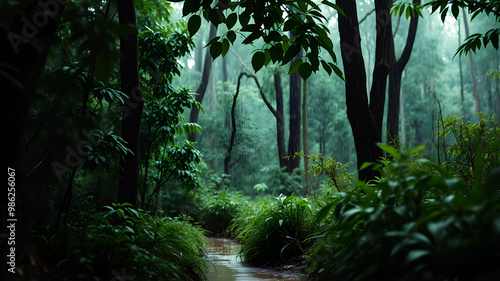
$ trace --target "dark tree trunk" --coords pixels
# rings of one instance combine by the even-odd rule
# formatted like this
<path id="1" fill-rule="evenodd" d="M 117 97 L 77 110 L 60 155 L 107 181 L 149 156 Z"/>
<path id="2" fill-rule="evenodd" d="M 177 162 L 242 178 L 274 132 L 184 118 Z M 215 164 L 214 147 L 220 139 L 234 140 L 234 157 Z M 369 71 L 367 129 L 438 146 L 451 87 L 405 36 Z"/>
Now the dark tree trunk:
<path id="1" fill-rule="evenodd" d="M 286 156 L 285 137 L 285 129 L 284 112 L 283 93 L 281 79 L 281 75 L 278 73 L 274 73 L 274 86 L 276 93 L 276 109 L 278 117 L 277 118 L 277 139 L 278 153 L 280 168 L 285 167 L 286 165 L 284 157 Z"/>
<path id="2" fill-rule="evenodd" d="M 196 99 L 200 104 L 202 103 L 205 93 L 209 83 L 210 74 L 212 66 L 212 59 L 209 52 L 210 48 L 207 48 L 204 62 L 201 82 L 196 91 L 197 94 Z M 190 114 L 190 123 L 197 123 L 200 109 L 196 107 L 192 107 Z M 217 30 L 215 26 L 211 24 L 210 31 L 208 41 L 209 41 L 216 36 Z M 194 133 L 188 135 L 188 140 L 192 142 L 196 142 L 196 134 Z"/>
<path id="3" fill-rule="evenodd" d="M 135 205 L 137 201 L 139 169 L 139 146 L 141 117 L 143 108 L 143 102 L 139 85 L 138 58 L 137 34 L 127 34 L 120 37 L 120 50 L 121 54 L 120 67 L 120 71 L 122 90 L 127 96 L 123 109 L 122 122 L 122 130 L 121 135 L 131 152 L 126 154 L 125 158 L 121 165 L 118 196 L 118 202 L 127 202 Z M 121 0 L 117 2 L 119 21 L 121 25 L 134 26 L 136 25 L 135 9 L 133 0 Z"/>
<path id="4" fill-rule="evenodd" d="M 233 101 L 231 109 L 231 133 L 230 140 L 226 155 L 224 161 L 224 173 L 226 174 L 230 174 L 230 167 L 231 167 L 230 163 L 231 159 L 232 149 L 234 145 L 235 136 L 237 131 L 236 126 L 236 116 L 235 118 L 236 104 L 237 98 L 239 94 L 240 85 L 241 79 L 245 74 L 241 73 L 238 78 L 236 92 L 233 98 Z"/>
<path id="5" fill-rule="evenodd" d="M 303 91 L 302 114 L 302 127 L 303 131 L 302 135 L 303 141 L 303 149 L 305 157 L 304 158 L 304 171 L 305 177 L 306 191 L 308 195 L 310 194 L 309 185 L 309 173 L 306 172 L 309 170 L 309 158 L 306 156 L 309 155 L 308 144 L 308 129 L 307 131 L 308 126 L 307 121 L 307 81 L 303 81 Z"/>
<path id="6" fill-rule="evenodd" d="M 388 129 L 387 142 L 390 143 L 397 144 L 399 132 L 399 119 L 401 83 L 402 73 L 410 58 L 416 35 L 418 24 L 418 15 L 417 15 L 411 19 L 406 42 L 404 49 L 399 59 L 396 60 L 393 36 L 391 39 L 391 61 L 389 73 L 389 85 L 388 100 L 387 123 Z M 421 0 L 414 0 L 413 4 L 420 4 Z"/>
<path id="7" fill-rule="evenodd" d="M 2 52 L 0 64 L 3 73 L 0 73 L 0 84 L 7 100 L 5 104 L 14 105 L 5 107 L 6 120 L 4 129 L 8 136 L 4 145 L 7 149 L 5 159 L 9 166 L 16 167 L 22 150 L 21 139 L 25 120 L 35 94 L 38 81 L 46 61 L 49 49 L 56 38 L 56 32 L 60 16 L 64 9 L 65 5 L 58 2 L 50 6 L 39 1 L 29 0 L 22 3 L 23 12 L 14 10 L 2 12 L 2 27 L 0 31 L 0 48 Z M 35 15 L 44 14 L 44 17 Z"/>
<path id="8" fill-rule="evenodd" d="M 339 27 L 341 51 L 346 81 L 346 96 L 347 114 L 353 133 L 357 157 L 357 164 L 358 170 L 364 162 L 377 162 L 382 155 L 382 151 L 376 144 L 381 141 L 381 135 L 387 75 L 389 71 L 389 51 L 391 35 L 391 22 L 389 11 L 391 0 L 381 0 L 375 1 L 376 14 L 377 40 L 375 55 L 375 65 L 373 75 L 373 83 L 370 95 L 370 105 L 368 99 L 366 87 L 366 72 L 362 54 L 356 5 L 356 0 L 338 0 L 337 4 L 348 17 L 339 16 Z M 358 175 L 361 180 L 372 180 L 379 174 L 370 168 L 359 171 Z"/>
<path id="9" fill-rule="evenodd" d="M 288 156 L 292 156 L 286 161 L 287 167 L 286 171 L 290 173 L 295 169 L 299 167 L 300 161 L 300 157 L 293 157 L 295 153 L 300 151 L 301 127 L 301 78 L 298 71 L 293 73 L 289 76 L 290 80 L 290 86 L 289 115 L 289 129 L 288 152 Z"/>

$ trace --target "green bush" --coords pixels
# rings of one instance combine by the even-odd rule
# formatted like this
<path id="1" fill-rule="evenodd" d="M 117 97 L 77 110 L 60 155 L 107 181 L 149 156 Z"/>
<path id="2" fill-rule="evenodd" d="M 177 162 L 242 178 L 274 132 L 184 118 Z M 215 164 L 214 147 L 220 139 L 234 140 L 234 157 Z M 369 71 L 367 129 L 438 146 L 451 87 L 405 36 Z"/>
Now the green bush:
<path id="1" fill-rule="evenodd" d="M 174 218 L 161 218 L 153 217 L 140 210 L 133 209 L 129 204 L 114 204 L 106 207 L 106 211 L 95 213 L 80 212 L 73 220 L 37 230 L 33 236 L 34 244 L 33 253 L 42 261 L 46 277 L 51 280 L 109 280 L 125 275 L 141 280 L 164 280 L 166 275 L 171 280 L 201 280 L 207 265 L 198 253 L 205 248 L 205 236 L 201 227 L 191 224 L 186 217 Z"/>
<path id="2" fill-rule="evenodd" d="M 381 172 L 383 177 L 375 186 L 361 186 L 349 192 L 341 193 L 320 211 L 319 219 L 327 214 L 333 206 L 337 221 L 309 251 L 308 268 L 311 276 L 321 280 L 499 280 L 500 246 L 500 167 L 492 169 L 486 183 L 478 188 L 472 189 L 461 179 L 455 177 L 440 166 L 426 159 L 414 159 L 413 155 L 424 147 L 414 148 L 406 153 L 400 153 L 393 148 L 386 146 L 382 146 L 394 159 Z"/>
<path id="3" fill-rule="evenodd" d="M 238 209 L 238 204 L 227 194 L 227 190 L 223 190 L 217 197 L 210 198 L 201 212 L 200 217 L 200 221 L 203 227 L 214 235 L 216 236 L 223 235 L 227 235 L 227 230 Z"/>
<path id="4" fill-rule="evenodd" d="M 314 231 L 315 227 L 312 206 L 306 199 L 297 199 L 293 194 L 288 197 L 281 195 L 276 198 L 272 204 L 265 204 L 255 218 L 248 224 L 238 231 L 239 235 L 236 238 L 242 242 L 242 246 L 240 254 L 245 262 L 253 265 L 276 264 L 299 261 L 307 249 L 312 243 L 310 239 L 310 234 Z"/>
<path id="5" fill-rule="evenodd" d="M 466 125 L 461 119 L 464 117 L 450 116 L 445 117 L 437 123 L 442 129 L 437 132 L 438 139 L 443 140 L 438 145 L 445 159 L 443 165 L 454 174 L 462 178 L 465 182 L 471 186 L 475 185 L 480 186 L 488 174 L 493 165 L 500 155 L 500 122 L 493 122 L 494 116 L 488 117 L 483 113 L 477 115 L 482 117 L 478 123 L 471 124 L 469 121 Z M 444 140 L 448 136 L 453 136 L 454 142 L 448 146 Z M 481 171 L 476 171 L 476 165 L 481 164 L 478 168 Z M 475 162 L 480 160 L 480 164 Z"/>

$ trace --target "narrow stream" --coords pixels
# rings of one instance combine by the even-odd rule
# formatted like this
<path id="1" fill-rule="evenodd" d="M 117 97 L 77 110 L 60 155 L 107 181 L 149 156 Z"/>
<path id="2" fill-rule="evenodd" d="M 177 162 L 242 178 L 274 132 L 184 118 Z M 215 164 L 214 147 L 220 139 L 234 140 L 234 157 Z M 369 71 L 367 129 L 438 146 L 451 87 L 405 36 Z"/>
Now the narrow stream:
<path id="1" fill-rule="evenodd" d="M 240 249 L 241 245 L 231 239 L 221 238 L 207 238 L 207 245 L 208 273 L 207 275 L 208 281 L 276 281 L 280 280 L 293 281 L 303 281 L 297 273 L 284 272 L 246 266 L 242 264 L 241 260 L 237 255 Z"/>

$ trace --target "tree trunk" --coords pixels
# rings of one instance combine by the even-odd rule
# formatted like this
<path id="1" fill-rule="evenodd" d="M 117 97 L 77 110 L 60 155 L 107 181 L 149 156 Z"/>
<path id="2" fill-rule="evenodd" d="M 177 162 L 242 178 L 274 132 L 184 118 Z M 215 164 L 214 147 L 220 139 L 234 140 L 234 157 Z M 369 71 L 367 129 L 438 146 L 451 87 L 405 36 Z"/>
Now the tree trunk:
<path id="1" fill-rule="evenodd" d="M 209 48 L 207 48 L 205 56 L 205 60 L 204 62 L 201 82 L 196 91 L 197 94 L 196 99 L 200 104 L 202 103 L 205 93 L 209 83 L 210 74 L 212 66 L 212 59 L 210 55 Z M 197 123 L 199 114 L 199 108 L 193 106 L 190 113 L 190 123 Z M 216 36 L 217 30 L 215 26 L 211 23 L 209 36 L 208 41 L 209 41 Z M 192 142 L 196 142 L 196 135 L 197 134 L 193 133 L 188 135 L 188 140 Z"/>
<path id="2" fill-rule="evenodd" d="M 301 125 L 301 78 L 298 71 L 293 73 L 289 76 L 290 82 L 289 80 L 290 85 L 289 88 L 290 92 L 289 109 L 289 129 L 288 152 L 288 156 L 292 156 L 286 161 L 287 167 L 286 171 L 289 173 L 293 172 L 293 170 L 299 167 L 300 161 L 300 157 L 293 157 L 295 153 L 300 151 Z"/>
<path id="3" fill-rule="evenodd" d="M 5 107 L 6 120 L 4 130 L 9 133 L 5 145 L 7 154 L 4 159 L 9 167 L 16 168 L 23 148 L 21 139 L 23 133 L 24 123 L 34 98 L 38 80 L 43 70 L 50 47 L 57 37 L 56 32 L 60 18 L 66 3 L 56 3 L 50 7 L 42 2 L 31 0 L 23 1 L 23 11 L 4 11 L 0 33 L 0 50 L 2 50 L 1 63 L 0 84 L 7 100 L 5 104 L 12 105 Z M 44 21 L 40 22 L 40 18 L 35 15 L 45 15 Z"/>
<path id="4" fill-rule="evenodd" d="M 406 131 L 406 124 L 404 106 L 404 96 L 402 88 L 400 91 L 400 104 L 401 122 L 401 140 L 403 144 L 407 142 Z"/>
<path id="5" fill-rule="evenodd" d="M 337 4 L 347 16 L 339 16 L 339 27 L 341 51 L 346 81 L 346 97 L 347 113 L 353 134 L 357 156 L 357 164 L 358 170 L 364 162 L 377 162 L 382 155 L 382 151 L 376 144 L 381 141 L 382 122 L 384 109 L 386 81 L 389 71 L 389 51 L 391 35 L 391 22 L 389 11 L 391 0 L 381 0 L 375 1 L 376 14 L 377 42 L 375 57 L 375 65 L 373 75 L 373 83 L 370 94 L 370 105 L 368 99 L 366 87 L 366 72 L 361 47 L 358 20 L 355 0 L 336 0 Z M 370 168 L 359 171 L 359 179 L 368 181 L 374 179 L 379 174 Z"/>
<path id="6" fill-rule="evenodd" d="M 462 106 L 462 110 L 465 110 L 463 109 L 464 103 L 464 82 L 463 75 L 462 62 L 460 55 L 458 58 L 459 65 L 460 81 L 460 90 Z M 459 46 L 462 42 L 461 35 L 460 21 L 458 18 L 457 22 L 458 28 L 458 38 Z"/>
<path id="7" fill-rule="evenodd" d="M 118 202 L 127 202 L 135 205 L 137 201 L 139 169 L 139 163 L 138 159 L 139 153 L 140 126 L 143 107 L 143 102 L 140 91 L 139 84 L 138 57 L 137 34 L 130 33 L 122 36 L 120 39 L 120 51 L 121 55 L 120 66 L 120 73 L 122 90 L 127 96 L 124 101 L 122 120 L 122 130 L 121 135 L 123 140 L 127 142 L 127 148 L 132 151 L 126 154 L 124 160 L 121 164 L 118 197 Z M 134 0 L 119 0 L 117 4 L 120 25 L 135 27 L 136 23 Z"/>
<path id="8" fill-rule="evenodd" d="M 216 108 L 216 76 L 214 71 L 212 71 L 210 86 L 210 112 L 211 114 L 215 114 Z M 213 151 L 217 150 L 216 149 L 216 131 L 212 131 L 211 133 L 210 131 L 210 149 Z M 216 157 L 213 157 L 210 162 L 210 168 L 215 171 L 217 170 L 217 161 Z M 212 64 L 212 67 L 215 68 L 215 64 Z"/>
<path id="9" fill-rule="evenodd" d="M 278 117 L 277 120 L 277 141 L 278 153 L 280 168 L 285 167 L 286 163 L 284 157 L 286 156 L 285 137 L 285 131 L 284 112 L 283 93 L 281 81 L 281 75 L 278 73 L 274 73 L 274 86 L 276 94 L 276 109 Z"/>
<path id="10" fill-rule="evenodd" d="M 481 108 L 479 95 L 476 77 L 474 69 L 474 66 L 472 58 L 472 54 L 470 51 L 468 54 L 469 67 L 471 79 L 472 86 L 474 95 L 475 105 L 475 112 L 481 112 Z M 463 15 L 465 34 L 466 38 L 470 37 L 466 13 L 464 12 L 461 14 Z"/>
<path id="11" fill-rule="evenodd" d="M 402 74 L 410 58 L 416 35 L 418 23 L 418 15 L 415 15 L 410 22 L 406 43 L 403 51 L 399 59 L 397 61 L 395 55 L 394 36 L 391 36 L 391 61 L 389 73 L 389 83 L 387 121 L 388 131 L 387 142 L 396 145 L 398 144 L 399 126 L 399 114 L 400 102 L 401 82 Z M 421 0 L 414 0 L 413 4 L 420 4 Z"/>
<path id="12" fill-rule="evenodd" d="M 309 156 L 308 145 L 308 134 L 307 127 L 308 129 L 307 118 L 307 82 L 305 79 L 303 82 L 303 92 L 302 113 L 302 121 L 303 119 L 302 129 L 303 135 L 302 133 L 303 141 L 303 148 L 305 157 L 304 158 L 304 163 L 305 181 L 307 193 L 309 194 L 309 173 L 307 173 L 307 172 L 309 168 L 309 160 L 307 156 L 308 154 Z"/>

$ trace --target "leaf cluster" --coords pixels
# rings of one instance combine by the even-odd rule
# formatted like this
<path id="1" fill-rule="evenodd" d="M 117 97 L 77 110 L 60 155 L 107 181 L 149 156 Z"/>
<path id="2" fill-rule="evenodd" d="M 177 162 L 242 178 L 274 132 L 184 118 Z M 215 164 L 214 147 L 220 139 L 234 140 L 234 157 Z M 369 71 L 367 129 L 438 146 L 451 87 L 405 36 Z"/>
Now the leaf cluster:
<path id="1" fill-rule="evenodd" d="M 494 122 L 494 116 L 488 117 L 483 113 L 477 114 L 482 117 L 477 124 L 468 122 L 467 124 L 460 120 L 464 117 L 451 116 L 447 116 L 442 119 L 438 123 L 442 129 L 436 133 L 441 139 L 445 139 L 449 135 L 453 136 L 454 141 L 450 146 L 446 148 L 446 162 L 442 164 L 455 174 L 459 176 L 472 187 L 479 187 L 483 182 L 496 161 L 499 157 L 500 153 L 500 122 Z"/>
<path id="2" fill-rule="evenodd" d="M 255 51 L 252 57 L 252 67 L 257 71 L 271 63 L 279 63 L 285 65 L 291 62 L 289 73 L 298 72 L 303 79 L 307 79 L 312 73 L 318 71 L 321 65 L 328 74 L 334 73 L 344 80 L 341 70 L 337 66 L 336 56 L 333 50 L 333 43 L 329 36 L 329 30 L 326 25 L 327 20 L 318 4 L 310 0 L 277 1 L 261 0 L 247 0 L 236 2 L 224 0 L 213 3 L 212 0 L 186 0 L 183 7 L 183 16 L 190 16 L 188 23 L 188 30 L 192 36 L 198 31 L 201 24 L 201 16 L 217 27 L 222 24 L 226 26 L 228 31 L 222 36 L 217 36 L 207 43 L 212 59 L 226 55 L 229 49 L 236 39 L 238 34 L 243 37 L 243 44 L 251 44 L 258 39 L 264 40 L 263 46 Z M 332 8 L 344 16 L 346 16 L 339 7 L 327 0 L 321 2 L 328 8 Z M 324 59 L 319 55 L 322 49 L 328 52 L 332 61 Z M 305 56 L 301 56 L 301 50 L 305 51 Z"/>
<path id="3" fill-rule="evenodd" d="M 423 8 L 432 7 L 432 13 L 439 11 L 443 23 L 449 11 L 457 20 L 461 9 L 467 9 L 468 13 L 472 15 L 471 20 L 473 20 L 480 14 L 484 14 L 493 16 L 498 24 L 500 21 L 500 2 L 495 0 L 433 0 L 422 6 Z M 466 38 L 464 42 L 457 50 L 454 56 L 468 54 L 471 51 L 475 53 L 483 46 L 485 47 L 491 43 L 495 49 L 498 49 L 499 43 L 500 28 L 493 28 L 484 33 L 479 33 L 473 34 Z"/>

